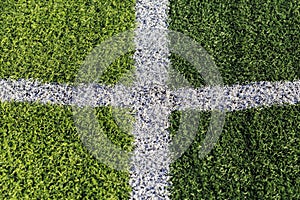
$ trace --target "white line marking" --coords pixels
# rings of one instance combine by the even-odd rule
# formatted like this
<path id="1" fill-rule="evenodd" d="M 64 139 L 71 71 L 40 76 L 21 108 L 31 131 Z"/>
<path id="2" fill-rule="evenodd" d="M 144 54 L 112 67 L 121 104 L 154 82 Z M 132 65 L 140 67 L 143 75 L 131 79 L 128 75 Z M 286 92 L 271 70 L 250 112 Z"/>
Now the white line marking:
<path id="1" fill-rule="evenodd" d="M 41 84 L 36 81 L 21 79 L 17 81 L 9 80 L 0 80 L 0 100 L 3 102 L 12 100 L 21 102 L 25 101 L 66 105 L 91 106 L 93 107 L 111 105 L 121 107 L 130 105 L 134 105 L 136 110 L 138 110 L 134 132 L 136 139 L 136 146 L 131 173 L 131 180 L 130 184 L 133 186 L 132 199 L 138 199 L 151 198 L 168 199 L 168 190 L 165 189 L 169 184 L 168 179 L 169 161 L 167 145 L 169 142 L 168 133 L 164 130 L 168 125 L 167 117 L 162 119 L 161 115 L 168 116 L 172 110 L 179 110 L 192 109 L 208 111 L 217 109 L 231 111 L 263 106 L 270 106 L 273 104 L 295 104 L 299 102 L 300 98 L 300 81 L 290 82 L 261 82 L 244 85 L 237 85 L 221 87 L 206 87 L 198 89 L 182 88 L 175 91 L 168 91 L 158 86 L 149 87 L 143 86 L 136 86 L 129 89 L 130 91 L 123 86 L 105 87 L 96 84 L 86 85 L 83 84 L 76 88 L 65 84 Z M 82 98 L 84 102 L 75 102 L 72 97 L 76 91 L 92 87 L 94 92 L 88 97 Z M 222 90 L 223 97 L 219 105 L 213 107 L 218 88 Z M 153 94 L 161 93 L 154 98 Z M 162 102 L 157 99 L 164 99 Z M 157 133 L 163 133 L 158 136 Z"/>
<path id="2" fill-rule="evenodd" d="M 159 86 L 165 86 L 168 78 L 168 69 L 170 62 L 168 58 L 169 52 L 167 45 L 167 20 L 168 0 L 137 0 L 136 5 L 136 19 L 139 24 L 135 32 L 136 34 L 135 42 L 137 47 L 134 57 L 137 68 L 136 77 L 137 79 L 136 86 L 130 89 L 130 92 L 119 92 L 128 90 L 119 86 L 114 88 L 101 86 L 95 84 L 88 86 L 94 89 L 93 94 L 85 98 L 83 102 L 74 102 L 73 97 L 74 93 L 79 89 L 84 90 L 87 85 L 83 85 L 77 88 L 65 85 L 53 84 L 41 84 L 35 81 L 27 81 L 22 79 L 18 81 L 7 80 L 0 80 L 0 98 L 2 102 L 14 100 L 21 102 L 25 101 L 67 105 L 90 106 L 94 107 L 108 105 L 119 106 L 125 103 L 127 104 L 134 105 L 138 115 L 133 132 L 136 146 L 132 160 L 131 176 L 130 183 L 133 189 L 130 199 L 169 199 L 169 193 L 166 187 L 170 186 L 169 177 L 169 170 L 170 160 L 168 146 L 170 142 L 169 133 L 165 130 L 169 127 L 168 117 L 173 109 L 183 110 L 187 109 L 210 110 L 218 109 L 230 111 L 238 110 L 262 106 L 269 106 L 273 104 L 281 104 L 285 103 L 292 104 L 298 103 L 300 98 L 300 82 L 277 82 L 273 83 L 265 82 L 260 82 L 242 86 L 238 85 L 220 88 L 223 90 L 223 98 L 220 105 L 212 106 L 215 100 L 217 87 L 208 87 L 196 90 L 195 89 L 185 88 L 174 91 L 166 91 L 166 98 L 174 97 L 174 99 L 168 99 L 162 102 L 153 101 L 151 96 L 155 90 L 154 85 L 158 85 L 159 91 L 164 90 Z M 155 29 L 160 30 L 158 34 Z M 166 30 L 165 34 L 161 30 Z"/>
<path id="3" fill-rule="evenodd" d="M 174 110 L 184 110 L 188 108 L 196 109 L 201 111 L 220 110 L 225 109 L 229 111 L 241 110 L 266 106 L 289 104 L 296 104 L 300 102 L 300 80 L 292 82 L 288 81 L 270 82 L 265 81 L 243 85 L 239 85 L 225 86 L 221 88 L 223 92 L 223 100 L 218 107 L 212 107 L 215 94 L 216 87 L 205 87 L 197 89 L 184 88 L 174 91 L 169 91 L 166 97 L 171 99 L 168 101 L 173 101 Z M 127 93 L 121 91 L 127 91 L 126 87 L 117 85 L 115 88 L 101 86 L 97 84 L 93 84 L 94 91 L 91 99 L 95 99 L 92 104 L 83 102 L 74 102 L 72 97 L 78 89 L 74 87 L 63 84 L 50 83 L 42 84 L 37 81 L 21 79 L 17 80 L 7 79 L 0 79 L 0 102 L 14 101 L 19 102 L 39 102 L 43 104 L 49 103 L 59 105 L 81 105 L 94 107 L 111 105 L 118 107 L 123 105 L 127 106 L 135 104 L 135 102 L 140 100 L 140 96 L 137 91 L 145 90 L 145 87 L 141 88 L 135 87 L 131 88 Z M 79 87 L 83 89 L 89 87 L 83 84 Z M 148 92 L 152 91 L 148 88 Z"/>
<path id="4" fill-rule="evenodd" d="M 137 102 L 136 107 L 137 115 L 133 130 L 133 134 L 135 138 L 135 148 L 132 160 L 132 166 L 130 170 L 130 184 L 132 187 L 131 199 L 169 199 L 169 193 L 167 188 L 170 184 L 168 172 L 171 161 L 169 154 L 168 144 L 170 143 L 169 133 L 166 129 L 169 125 L 168 117 L 171 112 L 168 100 L 164 101 L 165 105 L 162 105 L 157 102 L 153 101 L 153 94 L 145 94 L 151 92 L 151 87 Z M 167 83 L 168 77 L 168 70 L 170 62 L 168 58 L 169 54 L 167 34 L 167 22 L 168 0 L 136 0 L 136 20 L 138 24 L 135 33 L 135 38 L 136 50 L 134 56 L 135 64 L 137 69 L 136 74 L 137 79 L 135 83 L 137 86 L 146 87 L 156 85 L 164 87 Z"/>
<path id="5" fill-rule="evenodd" d="M 9 80 L 0 80 L 0 100 L 3 102 L 15 100 L 21 102 L 25 101 L 66 105 L 91 106 L 93 107 L 111 105 L 120 107 L 132 105 L 138 106 L 134 109 L 139 110 L 137 121 L 135 124 L 134 134 L 136 138 L 136 144 L 135 155 L 133 159 L 133 164 L 130 183 L 134 189 L 131 198 L 136 199 L 153 198 L 168 199 L 168 178 L 169 162 L 167 144 L 169 140 L 167 133 L 164 128 L 168 126 L 167 118 L 161 119 L 161 115 L 167 116 L 171 112 L 170 107 L 174 110 L 184 110 L 188 108 L 206 111 L 215 110 L 223 110 L 232 111 L 264 106 L 270 106 L 274 104 L 295 104 L 300 102 L 300 81 L 290 82 L 261 82 L 244 85 L 225 86 L 221 88 L 215 87 L 206 87 L 198 89 L 182 88 L 175 91 L 167 91 L 155 98 L 163 97 L 165 101 L 161 102 L 152 98 L 154 93 L 164 91 L 162 88 L 141 86 L 132 87 L 129 92 L 124 86 L 104 87 L 96 84 L 88 85 L 94 89 L 93 94 L 87 98 L 83 98 L 85 102 L 74 102 L 72 96 L 80 89 L 86 89 L 87 85 L 81 85 L 77 88 L 61 84 L 41 84 L 35 81 L 21 79 L 17 81 Z M 222 90 L 223 97 L 219 105 L 213 107 L 218 88 Z M 159 135 L 155 133 L 164 133 Z"/>
<path id="6" fill-rule="evenodd" d="M 265 106 L 289 104 L 297 104 L 300 100 L 300 80 L 292 82 L 287 81 L 271 82 L 265 82 L 265 81 L 247 84 L 248 85 L 242 85 L 224 86 L 222 89 L 223 98 L 220 102 L 220 105 L 212 106 L 216 96 L 216 87 L 205 87 L 197 90 L 189 89 L 181 89 L 173 93 L 178 99 L 178 109 L 183 110 L 187 108 L 196 108 L 207 111 L 212 110 L 223 110 L 230 111 L 241 110 Z"/>

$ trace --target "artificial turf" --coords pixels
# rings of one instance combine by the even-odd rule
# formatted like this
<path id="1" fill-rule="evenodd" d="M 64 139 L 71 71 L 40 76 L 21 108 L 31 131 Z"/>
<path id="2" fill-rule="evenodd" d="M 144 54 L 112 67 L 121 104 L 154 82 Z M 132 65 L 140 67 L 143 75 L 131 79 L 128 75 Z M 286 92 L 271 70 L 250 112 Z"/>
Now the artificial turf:
<path id="1" fill-rule="evenodd" d="M 274 106 L 267 108 L 256 109 L 256 108 L 240 111 L 236 111 L 226 114 L 226 122 L 224 128 L 217 144 L 209 154 L 203 159 L 198 158 L 199 152 L 201 148 L 200 143 L 204 138 L 209 126 L 210 112 L 204 112 L 199 113 L 201 117 L 199 131 L 192 144 L 182 157 L 175 161 L 171 166 L 171 180 L 173 185 L 171 189 L 172 199 L 300 199 L 300 168 L 299 164 L 300 152 L 299 148 L 300 142 L 299 134 L 300 130 L 299 115 L 300 105 L 290 105 L 288 106 Z M 176 126 L 171 127 L 172 135 L 176 133 Z M 181 115 L 178 113 L 174 113 L 171 119 Z"/>
<path id="2" fill-rule="evenodd" d="M 171 189 L 172 199 L 299 199 L 300 189 L 299 147 L 300 143 L 299 131 L 299 105 L 282 107 L 274 105 L 270 108 L 252 109 L 227 113 L 225 126 L 219 141 L 210 154 L 201 161 L 198 157 L 201 142 L 207 130 L 211 114 L 204 112 L 200 113 L 202 118 L 196 139 L 185 154 L 171 165 L 172 185 Z M 242 84 L 258 81 L 291 81 L 299 79 L 300 65 L 300 1 L 288 1 L 272 0 L 263 2 L 258 0 L 245 1 L 191 0 L 171 0 L 170 4 L 169 19 L 170 29 L 181 32 L 189 36 L 201 44 L 213 58 L 221 74 L 225 85 Z M 176 54 L 171 55 L 172 66 L 184 72 L 185 76 L 194 87 L 200 87 L 206 84 L 191 65 Z M 180 113 L 176 112 L 171 117 L 172 122 L 171 133 L 176 135 L 176 124 L 180 118 Z"/>
<path id="3" fill-rule="evenodd" d="M 300 2 L 293 0 L 284 1 L 280 0 L 271 0 L 267 1 L 253 0 L 238 1 L 224 0 L 170 0 L 169 23 L 169 29 L 183 33 L 197 41 L 213 58 L 222 76 L 225 85 L 242 84 L 259 81 L 278 81 L 285 80 L 291 81 L 299 79 L 300 71 L 300 36 L 299 32 L 300 28 Z M 179 59 L 173 54 L 171 58 L 173 67 L 177 68 L 183 65 L 188 65 L 188 62 Z M 188 68 L 191 69 L 194 67 L 189 65 Z M 188 79 L 193 75 L 187 75 Z"/>
<path id="4" fill-rule="evenodd" d="M 131 190 L 129 183 L 129 172 L 118 171 L 110 168 L 103 164 L 90 154 L 83 144 L 73 122 L 71 107 L 58 105 L 42 105 L 34 103 L 1 102 L 0 107 L 0 199 L 128 199 Z M 88 1 L 78 0 L 64 1 L 60 0 L 50 1 L 8 1 L 1 1 L 0 10 L 0 79 L 8 79 L 33 79 L 45 83 L 53 83 L 70 84 L 74 82 L 78 70 L 93 48 L 112 36 L 127 30 L 133 30 L 135 26 L 135 20 L 134 1 L 120 1 L 92 0 Z M 98 121 L 108 137 L 113 143 L 128 151 L 132 150 L 133 136 L 119 128 L 112 116 L 112 107 L 99 107 L 95 109 Z M 99 82 L 110 84 L 115 84 L 125 72 L 133 67 L 133 63 L 129 52 L 115 61 L 99 78 Z"/>
<path id="5" fill-rule="evenodd" d="M 0 181 L 0 198 L 3 199 L 116 199 L 127 199 L 131 189 L 129 185 L 129 172 L 124 172 L 115 170 L 103 164 L 90 154 L 87 149 L 83 146 L 73 121 L 71 107 L 67 106 L 58 106 L 26 103 L 6 102 L 0 104 L 0 114 L 1 118 L 0 133 Z M 112 118 L 110 108 L 96 108 L 97 117 L 100 125 L 113 143 L 121 147 L 125 150 L 132 150 L 132 138 L 118 128 Z"/>
<path id="6" fill-rule="evenodd" d="M 133 30 L 135 27 L 135 18 L 134 1 L 121 1 L 91 0 L 87 1 L 83 0 L 77 0 L 65 1 L 61 0 L 49 1 L 30 1 L 22 0 L 17 2 L 6 0 L 1 2 L 0 9 L 0 61 L 1 65 L 0 72 L 0 78 L 10 78 L 14 79 L 25 78 L 25 79 L 32 78 L 41 82 L 73 83 L 78 70 L 86 58 L 97 45 L 111 37 L 127 30 Z M 131 65 L 130 56 L 120 58 L 111 69 L 118 68 L 120 69 L 120 65 Z M 115 76 L 116 70 L 113 70 L 111 78 Z"/>
<path id="7" fill-rule="evenodd" d="M 300 106 L 292 106 L 263 108 L 227 113 L 226 124 L 218 144 L 205 159 L 198 159 L 199 145 L 206 132 L 210 117 L 210 113 L 202 112 L 198 136 L 186 153 L 171 166 L 172 183 L 171 194 L 172 199 L 236 199 L 240 198 L 255 199 L 299 199 L 300 190 L 299 147 L 299 112 Z M 7 102 L 0 105 L 0 199 L 61 199 L 128 199 L 130 190 L 128 173 L 114 170 L 99 162 L 84 148 L 73 124 L 71 108 L 67 106 Z M 188 35 L 200 43 L 214 59 L 225 84 L 242 84 L 255 81 L 265 81 L 294 80 L 299 79 L 300 39 L 300 3 L 296 1 L 288 1 L 272 0 L 262 3 L 258 0 L 250 1 L 221 1 L 171 0 L 170 5 L 170 28 Z M 134 1 L 82 1 L 17 1 L 1 1 L 0 10 L 0 78 L 25 79 L 32 78 L 43 82 L 72 83 L 78 70 L 85 58 L 95 46 L 111 36 L 134 27 Z M 112 119 L 111 108 L 96 108 L 98 120 L 113 143 L 127 150 L 132 150 L 132 137 L 118 128 Z M 132 68 L 132 60 L 129 53 L 115 62 L 100 79 L 104 83 L 116 83 L 125 71 Z M 172 66 L 181 71 L 194 87 L 199 87 L 205 84 L 198 73 L 188 63 L 177 56 L 171 55 Z M 179 112 L 171 117 L 172 126 L 170 130 L 174 133 L 179 119 Z"/>

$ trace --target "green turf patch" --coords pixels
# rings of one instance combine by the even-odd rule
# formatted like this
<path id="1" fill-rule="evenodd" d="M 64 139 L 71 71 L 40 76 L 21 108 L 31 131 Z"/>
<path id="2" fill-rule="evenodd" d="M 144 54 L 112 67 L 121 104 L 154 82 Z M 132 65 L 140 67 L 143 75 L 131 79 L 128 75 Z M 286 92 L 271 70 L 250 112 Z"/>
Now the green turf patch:
<path id="1" fill-rule="evenodd" d="M 0 11 L 0 78 L 10 78 L 15 79 L 24 78 L 26 79 L 31 78 L 44 82 L 71 83 L 74 81 L 77 71 L 91 50 L 108 38 L 124 31 L 134 29 L 135 23 L 134 1 L 108 1 L 104 0 L 96 1 L 74 0 L 68 1 L 58 0 L 53 2 L 43 1 L 12 1 L 6 0 L 1 2 Z M 128 68 L 128 65 L 132 65 L 129 54 L 126 58 L 121 58 L 115 62 L 111 69 Z M 111 77 L 115 76 L 117 70 L 112 70 Z"/>
<path id="2" fill-rule="evenodd" d="M 127 199 L 131 189 L 129 185 L 129 172 L 123 172 L 114 170 L 101 163 L 91 155 L 83 145 L 77 132 L 74 125 L 71 108 L 68 106 L 58 106 L 10 102 L 0 103 L 0 145 L 0 199 L 92 199 Z M 95 109 L 100 125 L 112 142 L 125 150 L 132 150 L 133 137 L 121 131 L 114 122 L 111 113 L 111 108 L 108 107 Z"/>
<path id="3" fill-rule="evenodd" d="M 114 170 L 101 163 L 89 153 L 82 143 L 74 124 L 70 106 L 50 105 L 40 105 L 36 103 L 15 103 L 8 102 L 0 104 L 0 192 L 0 199 L 65 199 L 127 199 L 131 189 L 129 185 L 129 173 Z M 135 23 L 134 1 L 89 1 L 77 0 L 65 1 L 59 0 L 54 2 L 42 1 L 2 1 L 0 7 L 0 78 L 6 78 L 17 79 L 21 78 L 38 80 L 44 83 L 73 83 L 78 70 L 91 50 L 107 39 L 124 31 L 134 29 Z M 133 137 L 118 127 L 112 115 L 112 107 L 100 107 L 95 109 L 97 114 L 99 124 L 113 144 L 120 146 L 124 150 L 132 151 Z M 122 56 L 106 69 L 99 82 L 109 84 L 114 84 L 120 80 L 124 74 L 133 68 L 132 53 Z"/>
<path id="4" fill-rule="evenodd" d="M 217 66 L 223 78 L 225 84 L 229 85 L 238 83 L 242 84 L 257 81 L 274 81 L 287 80 L 292 81 L 300 78 L 300 69 L 300 1 L 288 1 L 272 0 L 263 2 L 259 0 L 235 1 L 231 1 L 207 0 L 203 1 L 193 0 L 176 0 L 170 2 L 170 29 L 184 33 L 194 39 L 202 45 L 214 59 Z M 173 66 L 181 68 L 184 63 L 173 55 L 171 59 Z M 188 67 L 192 69 L 193 65 Z"/>
<path id="5" fill-rule="evenodd" d="M 171 166 L 171 180 L 173 184 L 171 189 L 172 195 L 172 199 L 300 199 L 300 169 L 299 165 L 300 151 L 300 139 L 299 135 L 300 129 L 300 105 L 294 106 L 273 106 L 268 108 L 258 109 L 252 109 L 227 113 L 226 118 L 226 122 L 221 136 L 218 143 L 210 153 L 202 160 L 198 159 L 198 154 L 201 142 L 204 138 L 209 125 L 210 112 L 201 112 L 201 119 L 199 128 L 199 132 L 195 140 L 188 150 Z M 171 116 L 171 120 L 179 121 L 180 113 L 176 112 Z M 178 128 L 178 124 L 173 123 L 170 129 L 173 135 Z"/>
<path id="6" fill-rule="evenodd" d="M 299 118 L 300 105 L 283 107 L 277 106 L 266 108 L 232 112 L 227 114 L 225 127 L 218 143 L 209 155 L 202 160 L 198 159 L 198 154 L 209 125 L 210 112 L 202 112 L 198 136 L 186 153 L 171 166 L 172 199 L 300 199 L 300 169 L 298 164 L 300 155 Z M 184 33 L 199 42 L 213 58 L 223 78 L 224 84 L 244 84 L 256 81 L 274 81 L 287 80 L 291 81 L 299 79 L 300 65 L 300 50 L 299 46 L 300 40 L 300 4 L 296 1 L 281 1 L 273 0 L 262 4 L 260 0 L 250 1 L 219 1 L 215 0 L 199 1 L 175 0 L 170 3 L 170 29 Z M 185 78 L 196 88 L 206 84 L 190 63 L 173 54 L 171 58 L 172 66 L 184 74 Z M 170 132 L 173 136 L 178 128 L 180 116 L 180 112 L 174 112 L 170 118 L 171 122 Z"/>

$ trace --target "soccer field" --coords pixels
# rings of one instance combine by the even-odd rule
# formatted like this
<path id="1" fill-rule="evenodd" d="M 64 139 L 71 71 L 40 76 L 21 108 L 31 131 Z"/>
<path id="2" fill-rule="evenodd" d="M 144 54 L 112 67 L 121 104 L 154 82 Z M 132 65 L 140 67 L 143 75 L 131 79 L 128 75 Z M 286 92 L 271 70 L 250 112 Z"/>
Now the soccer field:
<path id="1" fill-rule="evenodd" d="M 211 111 L 200 111 L 201 118 L 195 139 L 181 157 L 169 166 L 170 188 L 165 188 L 170 194 L 160 199 L 300 199 L 300 112 L 299 99 L 292 100 L 295 103 L 282 105 L 272 104 L 250 108 L 236 109 L 233 103 L 231 112 L 226 112 L 225 123 L 220 138 L 210 153 L 200 160 L 198 154 L 211 120 Z M 72 109 L 70 105 L 21 101 L 4 101 L 4 93 L 0 92 L 0 199 L 142 199 L 143 194 L 137 197 L 132 195 L 132 191 L 139 187 L 132 187 L 132 171 L 120 171 L 107 166 L 94 157 L 82 143 L 80 136 L 74 124 Z M 245 1 L 189 0 L 173 0 L 168 3 L 168 29 L 180 32 L 198 42 L 212 57 L 221 75 L 225 86 L 245 85 L 265 81 L 273 83 L 300 80 L 300 2 L 293 0 L 286 1 L 272 0 L 263 3 L 259 0 Z M 68 0 L 42 1 L 15 1 L 3 0 L 0 6 L 0 80 L 35 80 L 43 84 L 74 84 L 76 75 L 85 59 L 96 46 L 113 36 L 128 30 L 132 31 L 136 29 L 136 5 L 147 1 Z M 112 143 L 127 151 L 133 152 L 135 138 L 131 133 L 119 127 L 114 119 L 112 106 L 97 106 L 95 111 L 99 124 Z M 117 59 L 99 78 L 99 84 L 115 85 L 126 74 L 136 68 L 133 56 L 134 52 L 129 52 Z M 201 88 L 207 84 L 192 64 L 177 55 L 172 53 L 169 58 L 172 67 L 180 72 L 194 88 Z M 172 139 L 178 130 L 181 112 L 175 110 L 169 117 L 170 126 L 169 131 Z M 257 102 L 263 101 L 269 94 L 257 94 Z"/>

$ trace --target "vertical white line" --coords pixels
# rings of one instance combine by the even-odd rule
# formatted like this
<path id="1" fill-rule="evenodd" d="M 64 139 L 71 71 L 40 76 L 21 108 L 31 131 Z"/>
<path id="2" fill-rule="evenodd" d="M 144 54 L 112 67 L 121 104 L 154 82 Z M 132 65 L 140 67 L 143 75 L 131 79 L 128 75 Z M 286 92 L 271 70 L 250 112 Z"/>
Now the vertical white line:
<path id="1" fill-rule="evenodd" d="M 137 84 L 141 86 L 142 85 L 147 85 L 147 86 L 155 84 L 161 85 L 165 85 L 167 77 L 167 69 L 170 62 L 168 58 L 169 52 L 167 42 L 168 44 L 167 33 L 168 27 L 167 22 L 168 0 L 137 0 L 136 5 L 136 20 L 138 24 L 135 32 L 136 38 L 135 36 L 136 51 L 134 55 L 137 70 L 136 74 L 137 78 Z"/>
<path id="2" fill-rule="evenodd" d="M 135 146 L 134 155 L 132 159 L 130 183 L 132 190 L 131 199 L 169 199 L 169 194 L 167 188 L 170 185 L 168 172 L 169 172 L 170 159 L 168 149 L 168 145 L 170 141 L 169 135 L 166 129 L 169 126 L 168 117 L 171 111 L 169 110 L 168 105 L 163 105 L 158 103 L 153 95 L 143 95 L 136 106 L 137 113 L 136 122 L 134 126 L 133 133 L 135 140 Z M 136 67 L 136 83 L 138 87 L 143 88 L 144 94 L 151 93 L 150 88 L 154 86 L 161 88 L 165 87 L 168 76 L 169 59 L 168 58 L 169 53 L 167 35 L 167 22 L 168 0 L 137 0 L 136 5 L 136 20 L 138 24 L 135 33 L 135 37 L 136 51 L 134 56 Z"/>

